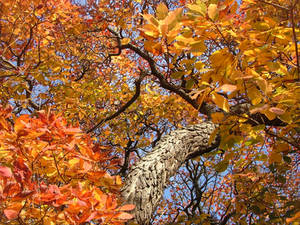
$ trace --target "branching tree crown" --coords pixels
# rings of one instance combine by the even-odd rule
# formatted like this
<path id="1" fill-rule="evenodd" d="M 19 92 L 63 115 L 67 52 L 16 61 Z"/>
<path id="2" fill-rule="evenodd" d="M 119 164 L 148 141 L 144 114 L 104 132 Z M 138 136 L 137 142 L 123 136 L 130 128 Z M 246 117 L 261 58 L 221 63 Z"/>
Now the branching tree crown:
<path id="1" fill-rule="evenodd" d="M 226 0 L 222 1 L 210 0 L 116 0 L 8 0 L 0 2 L 0 202 L 0 224 L 231 224 L 297 224 L 299 220 L 299 165 L 299 141 L 300 57 L 299 53 L 300 17 L 299 0 Z"/>

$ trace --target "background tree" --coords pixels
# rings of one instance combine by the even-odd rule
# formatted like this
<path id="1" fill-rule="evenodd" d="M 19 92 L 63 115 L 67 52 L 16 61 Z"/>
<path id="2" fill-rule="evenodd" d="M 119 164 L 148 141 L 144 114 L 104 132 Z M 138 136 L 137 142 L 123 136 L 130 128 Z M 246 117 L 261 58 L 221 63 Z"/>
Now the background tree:
<path id="1" fill-rule="evenodd" d="M 54 218 L 76 224 L 94 220 L 94 222 L 121 223 L 131 218 L 125 211 L 132 209 L 131 205 L 118 208 L 120 179 L 117 174 L 124 177 L 123 197 L 137 206 L 133 214 L 139 224 L 155 223 L 220 224 L 233 223 L 240 224 L 267 223 L 278 224 L 294 222 L 299 218 L 297 181 L 299 150 L 299 23 L 299 1 L 278 1 L 246 0 L 241 2 L 205 0 L 201 1 L 72 1 L 64 0 L 48 1 L 38 0 L 34 1 L 1 1 L 0 37 L 1 105 L 13 107 L 11 115 L 9 108 L 2 108 L 1 131 L 1 196 L 3 200 L 0 206 L 4 214 L 3 223 L 54 223 Z M 89 133 L 93 139 L 66 125 L 67 122 Z M 42 160 L 50 161 L 41 172 L 37 169 Z M 160 201 L 163 191 L 169 185 L 164 201 Z M 33 217 L 28 217 L 32 210 L 37 210 Z M 46 194 L 49 200 L 41 200 Z M 22 192 L 26 184 L 26 195 Z M 59 203 L 59 196 L 65 196 Z M 70 172 L 76 166 L 74 174 Z M 84 197 L 79 192 L 87 193 Z"/>

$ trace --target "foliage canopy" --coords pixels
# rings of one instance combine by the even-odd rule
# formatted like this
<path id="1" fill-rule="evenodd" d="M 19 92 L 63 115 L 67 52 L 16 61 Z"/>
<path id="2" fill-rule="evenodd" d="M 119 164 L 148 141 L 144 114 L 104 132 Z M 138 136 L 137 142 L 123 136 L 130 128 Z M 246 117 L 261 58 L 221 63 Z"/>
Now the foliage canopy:
<path id="1" fill-rule="evenodd" d="M 153 217 L 153 224 L 209 224 L 213 222 L 239 224 L 297 224 L 299 220 L 299 168 L 300 55 L 299 50 L 300 24 L 300 5 L 298 0 L 244 0 L 240 2 L 232 0 L 163 1 L 151 0 L 88 0 L 84 1 L 68 0 L 6 0 L 0 2 L 0 132 L 0 213 L 4 215 L 0 220 L 1 224 L 81 224 L 92 221 L 103 224 L 122 224 L 133 217 L 129 212 L 134 206 L 123 203 L 120 193 L 122 181 L 131 165 L 153 148 L 163 135 L 175 129 L 209 120 L 219 125 L 211 138 L 220 137 L 220 144 L 216 150 L 186 161 L 179 173 L 171 181 L 166 194 Z"/>

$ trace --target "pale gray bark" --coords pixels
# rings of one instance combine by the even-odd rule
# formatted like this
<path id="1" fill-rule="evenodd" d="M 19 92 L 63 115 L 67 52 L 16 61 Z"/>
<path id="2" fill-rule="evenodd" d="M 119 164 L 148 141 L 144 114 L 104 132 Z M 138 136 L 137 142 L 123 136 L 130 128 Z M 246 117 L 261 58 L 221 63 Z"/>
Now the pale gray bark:
<path id="1" fill-rule="evenodd" d="M 180 166 L 188 159 L 193 156 L 200 155 L 210 151 L 215 148 L 218 144 L 216 139 L 209 145 L 209 140 L 211 135 L 216 128 L 216 125 L 208 121 L 200 124 L 191 126 L 173 131 L 168 135 L 164 136 L 157 144 L 154 149 L 134 165 L 132 167 L 127 175 L 123 189 L 122 194 L 127 203 L 132 203 L 136 205 L 136 207 L 133 213 L 138 224 L 146 225 L 150 223 L 150 219 L 156 208 L 161 198 L 170 178 L 175 175 Z"/>

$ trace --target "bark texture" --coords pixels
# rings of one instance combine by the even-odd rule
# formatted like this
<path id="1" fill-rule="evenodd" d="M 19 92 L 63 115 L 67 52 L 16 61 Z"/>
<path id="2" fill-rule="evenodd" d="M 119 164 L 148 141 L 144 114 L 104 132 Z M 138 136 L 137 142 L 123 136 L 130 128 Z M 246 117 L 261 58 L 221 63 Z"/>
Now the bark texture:
<path id="1" fill-rule="evenodd" d="M 199 155 L 208 152 L 217 147 L 219 141 L 215 140 L 210 144 L 208 144 L 211 135 L 217 126 L 211 122 L 207 121 L 200 124 L 191 126 L 173 131 L 168 135 L 164 136 L 157 144 L 154 149 L 134 165 L 132 167 L 127 175 L 123 189 L 122 194 L 127 203 L 132 203 L 136 205 L 135 211 L 133 213 L 138 224 L 145 225 L 150 224 L 150 220 L 162 196 L 164 190 L 167 185 L 170 178 L 175 175 L 180 166 L 188 159 L 193 156 Z"/>

